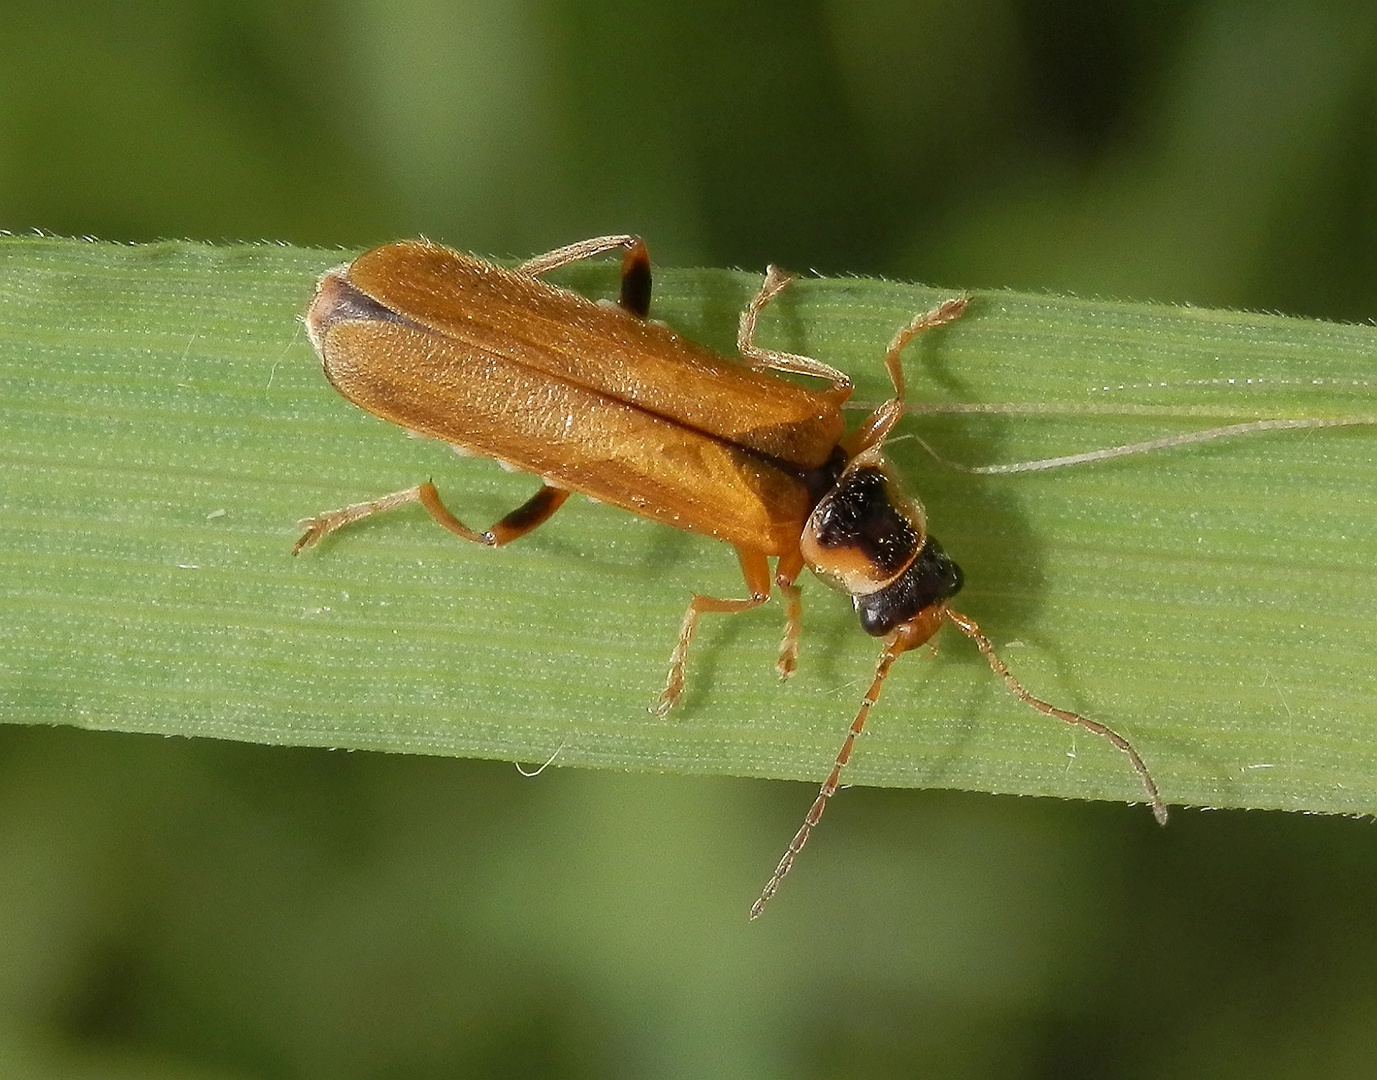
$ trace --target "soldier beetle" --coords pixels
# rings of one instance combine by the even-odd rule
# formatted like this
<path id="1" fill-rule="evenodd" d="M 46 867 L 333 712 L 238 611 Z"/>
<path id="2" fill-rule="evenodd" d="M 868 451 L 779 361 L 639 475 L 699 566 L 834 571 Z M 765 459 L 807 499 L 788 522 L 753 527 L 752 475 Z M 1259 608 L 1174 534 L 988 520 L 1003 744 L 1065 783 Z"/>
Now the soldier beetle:
<path id="1" fill-rule="evenodd" d="M 927 530 L 923 506 L 903 492 L 882 454 L 883 443 L 905 410 L 901 351 L 915 336 L 959 318 L 968 298 L 950 298 L 897 330 L 884 356 L 894 395 L 848 433 L 840 409 L 853 390 L 846 374 L 810 358 L 755 345 L 758 317 L 792 278 L 773 266 L 740 318 L 737 344 L 744 364 L 729 360 L 648 320 L 652 276 L 647 249 L 639 237 L 619 234 L 573 243 L 508 270 L 422 240 L 382 245 L 323 275 L 304 320 L 330 383 L 355 405 L 405 428 L 538 475 L 540 491 L 484 532 L 470 528 L 449 511 L 430 482 L 305 520 L 294 554 L 349 523 L 407 503 L 419 502 L 439 524 L 466 540 L 496 548 L 544 524 L 574 491 L 651 519 L 727 542 L 737 553 L 748 594 L 741 599 L 694 595 L 686 612 L 655 713 L 667 713 L 682 693 L 688 651 L 701 614 L 745 612 L 766 602 L 776 586 L 784 595 L 785 631 L 776 668 L 786 678 L 796 667 L 802 610 L 798 577 L 805 566 L 851 598 L 864 630 L 882 641 L 873 677 L 820 792 L 750 913 L 757 918 L 817 826 L 895 660 L 949 624 L 971 639 L 1009 691 L 1027 706 L 1105 738 L 1130 759 L 1158 821 L 1165 824 L 1168 810 L 1143 759 L 1124 737 L 1097 721 L 1037 699 L 1015 678 L 973 619 L 951 607 L 963 574 Z M 623 253 L 619 303 L 605 306 L 541 280 L 541 274 L 619 248 Z M 772 371 L 815 377 L 827 385 L 815 390 L 777 377 Z"/>

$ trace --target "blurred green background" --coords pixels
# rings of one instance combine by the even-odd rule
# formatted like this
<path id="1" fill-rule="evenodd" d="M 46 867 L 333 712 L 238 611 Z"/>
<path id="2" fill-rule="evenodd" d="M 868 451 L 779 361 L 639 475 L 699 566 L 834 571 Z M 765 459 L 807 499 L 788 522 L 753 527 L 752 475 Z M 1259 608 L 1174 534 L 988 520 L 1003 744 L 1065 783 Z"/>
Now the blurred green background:
<path id="1" fill-rule="evenodd" d="M 1179 812 L 1164 832 L 1140 808 L 854 788 L 829 813 L 826 831 L 765 921 L 747 927 L 743 912 L 812 793 L 806 785 L 550 771 L 526 781 L 509 765 L 295 750 L 46 729 L 0 729 L 0 1076 L 257 1077 L 511 1076 L 1368 1077 L 1377 1074 L 1377 835 L 1370 823 L 1269 814 Z M 1377 312 L 1377 12 L 1371 4 L 1225 0 L 1038 0 L 622 3 L 617 0 L 75 3 L 10 0 L 0 9 L 0 227 L 117 239 L 279 240 L 352 249 L 417 232 L 474 251 L 523 256 L 599 232 L 641 231 L 659 263 L 791 268 L 921 279 L 954 288 L 1013 286 L 1369 321 Z"/>

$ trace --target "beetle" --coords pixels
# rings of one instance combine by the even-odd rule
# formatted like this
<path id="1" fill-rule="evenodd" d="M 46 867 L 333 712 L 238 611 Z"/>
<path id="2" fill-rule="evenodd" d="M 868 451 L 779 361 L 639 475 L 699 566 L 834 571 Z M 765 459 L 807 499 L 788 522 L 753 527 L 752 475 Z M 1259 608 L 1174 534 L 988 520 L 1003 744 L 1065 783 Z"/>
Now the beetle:
<path id="1" fill-rule="evenodd" d="M 759 315 L 793 278 L 773 265 L 740 317 L 736 344 L 745 364 L 728 359 L 648 319 L 652 279 L 647 247 L 637 235 L 613 235 L 571 244 L 507 269 L 423 240 L 387 243 L 322 276 L 304 319 L 329 383 L 356 405 L 404 428 L 540 476 L 536 494 L 482 533 L 468 526 L 446 508 L 431 481 L 307 519 L 293 555 L 353 521 L 418 501 L 440 525 L 468 541 L 497 548 L 543 525 L 574 491 L 662 523 L 724 541 L 736 550 L 748 595 L 736 599 L 694 594 L 684 616 L 665 685 L 652 711 L 663 716 L 681 696 L 689 648 L 701 614 L 742 612 L 760 606 L 777 587 L 784 596 L 785 628 L 776 669 L 785 678 L 797 667 L 802 599 L 797 579 L 804 567 L 851 597 L 863 630 L 882 641 L 872 680 L 813 804 L 750 912 L 758 918 L 818 824 L 895 660 L 950 624 L 971 640 L 1012 694 L 1031 708 L 1104 737 L 1128 757 L 1161 824 L 1168 810 L 1144 761 L 1126 738 L 1097 721 L 1042 701 L 1020 684 L 974 620 L 949 605 L 962 586 L 962 572 L 927 530 L 922 504 L 904 492 L 882 453 L 884 441 L 905 411 L 901 352 L 915 336 L 958 319 L 968 304 L 965 296 L 948 299 L 897 330 L 884 356 L 894 395 L 848 433 L 841 409 L 853 390 L 847 375 L 815 359 L 755 345 Z M 552 269 L 621 249 L 620 299 L 603 305 L 541 280 Z M 826 384 L 817 390 L 777 377 L 772 371 L 812 377 Z"/>

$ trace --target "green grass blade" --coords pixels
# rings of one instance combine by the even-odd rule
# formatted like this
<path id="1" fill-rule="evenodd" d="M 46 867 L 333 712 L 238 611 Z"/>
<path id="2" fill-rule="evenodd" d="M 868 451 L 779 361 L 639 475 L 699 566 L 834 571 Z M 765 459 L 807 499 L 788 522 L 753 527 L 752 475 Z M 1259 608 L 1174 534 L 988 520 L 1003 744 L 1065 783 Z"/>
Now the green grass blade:
<path id="1" fill-rule="evenodd" d="M 878 647 L 856 629 L 848 602 L 808 580 L 801 671 L 784 687 L 772 675 L 782 618 L 777 607 L 704 623 L 681 710 L 664 721 L 648 715 L 689 592 L 739 593 L 739 574 L 729 549 L 577 499 L 521 544 L 494 552 L 456 542 L 413 507 L 360 525 L 295 560 L 288 555 L 300 517 L 434 477 L 451 506 L 473 524 L 494 520 L 533 491 L 532 481 L 413 439 L 350 406 L 326 385 L 298 321 L 318 274 L 345 256 L 276 246 L 114 245 L 36 238 L 0 240 L 0 565 L 0 721 L 540 761 L 557 751 L 559 764 L 821 779 L 868 680 Z M 891 454 L 928 507 L 930 526 L 968 575 L 959 606 L 979 620 L 1031 691 L 1116 727 L 1136 742 L 1170 802 L 1357 813 L 1377 811 L 1377 430 L 1362 428 L 1270 434 L 1022 477 L 969 477 L 938 467 L 908 440 Z M 1002 293 L 978 295 L 962 322 L 908 350 L 909 395 L 917 404 L 1022 403 L 1073 415 L 929 414 L 904 421 L 949 456 L 972 463 L 1042 457 L 1253 417 L 1373 413 L 1377 330 L 1264 316 Z M 848 776 L 851 782 L 1138 800 L 1138 783 L 1117 751 L 1013 703 L 966 641 L 945 631 L 937 659 L 907 655 L 897 665 Z M 942 295 L 931 289 L 865 280 L 800 281 L 766 314 L 764 342 L 812 354 L 855 374 L 864 402 L 886 395 L 881 353 L 895 327 Z M 730 350 L 736 315 L 759 279 L 752 273 L 665 270 L 658 273 L 655 313 L 690 336 Z M 566 279 L 604 295 L 614 287 L 614 267 L 580 267 Z"/>

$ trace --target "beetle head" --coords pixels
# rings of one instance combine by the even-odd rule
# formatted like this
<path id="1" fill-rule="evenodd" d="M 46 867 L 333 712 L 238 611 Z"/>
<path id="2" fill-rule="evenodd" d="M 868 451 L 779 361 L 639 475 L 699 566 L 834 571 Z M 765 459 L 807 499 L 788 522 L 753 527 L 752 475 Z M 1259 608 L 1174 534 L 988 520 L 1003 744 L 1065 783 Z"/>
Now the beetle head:
<path id="1" fill-rule="evenodd" d="M 810 568 L 830 584 L 851 595 L 864 630 L 875 636 L 884 636 L 902 624 L 917 620 L 922 612 L 932 613 L 962 587 L 961 571 L 927 532 L 922 504 L 902 491 L 877 446 L 853 457 L 833 488 L 823 495 L 807 521 L 799 546 Z M 922 618 L 930 636 L 940 624 L 941 618 Z"/>

